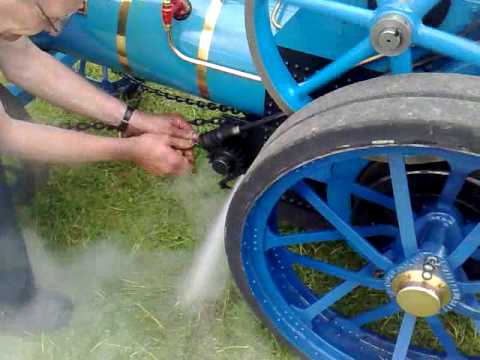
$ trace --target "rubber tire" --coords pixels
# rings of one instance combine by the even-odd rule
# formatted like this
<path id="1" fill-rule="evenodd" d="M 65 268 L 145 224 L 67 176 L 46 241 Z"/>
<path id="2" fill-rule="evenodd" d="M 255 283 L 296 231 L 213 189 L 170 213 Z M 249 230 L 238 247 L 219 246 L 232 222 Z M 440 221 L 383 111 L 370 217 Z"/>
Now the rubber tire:
<path id="1" fill-rule="evenodd" d="M 19 161 L 19 166 L 20 170 L 17 176 L 16 182 L 12 186 L 16 203 L 24 205 L 30 203 L 35 193 L 46 185 L 48 178 L 48 166 L 45 164 L 28 161 Z M 11 93 L 7 89 L 0 85 L 0 101 L 4 107 L 9 116 L 15 119 L 30 121 L 31 119 L 29 115 L 25 109 Z"/>
<path id="2" fill-rule="evenodd" d="M 276 132 L 260 153 L 243 179 L 233 198 L 228 212 L 225 231 L 226 251 L 231 272 L 239 289 L 255 313 L 279 338 L 284 340 L 254 298 L 248 284 L 241 259 L 241 247 L 244 225 L 251 208 L 259 197 L 274 181 L 300 165 L 333 153 L 350 149 L 375 146 L 379 144 L 398 145 L 416 145 L 437 146 L 454 150 L 480 153 L 480 78 L 471 76 L 438 74 L 410 74 L 393 77 L 389 76 L 366 81 L 343 88 L 316 100 L 307 107 L 290 117 Z M 290 347 L 304 357 L 303 352 L 287 342 Z"/>

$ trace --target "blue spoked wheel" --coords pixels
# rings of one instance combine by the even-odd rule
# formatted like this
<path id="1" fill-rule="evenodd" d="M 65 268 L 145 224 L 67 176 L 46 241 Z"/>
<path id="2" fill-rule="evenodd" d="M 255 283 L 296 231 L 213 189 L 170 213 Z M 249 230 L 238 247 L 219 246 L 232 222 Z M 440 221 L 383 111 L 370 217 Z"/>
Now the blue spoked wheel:
<path id="1" fill-rule="evenodd" d="M 288 114 L 299 110 L 312 101 L 317 92 L 353 69 L 375 63 L 386 73 L 397 74 L 411 73 L 416 70 L 417 60 L 433 54 L 440 54 L 446 58 L 457 60 L 464 63 L 480 65 L 480 45 L 473 40 L 457 34 L 464 32 L 474 18 L 468 5 L 470 1 L 420 0 L 380 0 L 374 1 L 328 0 L 315 1 L 305 0 L 289 0 L 284 3 L 317 16 L 318 23 L 334 19 L 350 25 L 331 29 L 332 33 L 354 32 L 361 35 L 361 40 L 357 43 L 348 43 L 347 50 L 340 54 L 327 65 L 304 79 L 297 81 L 289 71 L 278 49 L 277 34 L 273 34 L 270 16 L 269 0 L 246 0 L 245 5 L 246 30 L 251 53 L 257 69 L 268 92 L 282 110 Z M 304 39 L 290 39 L 289 46 L 295 48 L 295 43 L 308 41 L 318 45 L 318 50 L 325 46 L 344 47 L 344 37 L 340 36 L 334 41 L 327 43 L 322 33 L 318 34 L 315 25 L 308 24 Z M 432 27 L 432 12 L 441 12 L 440 21 L 445 20 L 441 27 Z M 289 39 L 288 26 L 285 26 L 287 33 L 280 37 Z M 376 9 L 367 8 L 370 3 L 376 3 Z M 441 13 L 448 10 L 448 15 Z M 298 29 L 290 32 L 295 33 Z"/>
<path id="2" fill-rule="evenodd" d="M 460 344 L 447 325 L 456 321 L 472 331 L 480 321 L 480 306 L 476 296 L 480 291 L 480 179 L 480 139 L 478 78 L 455 75 L 420 74 L 381 78 L 353 85 L 326 96 L 286 121 L 263 150 L 245 177 L 234 197 L 228 215 L 226 229 L 226 248 L 230 266 L 238 287 L 256 313 L 270 329 L 301 355 L 314 359 L 453 359 L 476 358 L 480 353 L 480 344 Z M 318 219 L 307 231 L 277 216 L 276 208 L 286 198 L 293 198 L 315 213 Z M 415 331 L 421 331 L 423 339 L 415 339 Z"/>

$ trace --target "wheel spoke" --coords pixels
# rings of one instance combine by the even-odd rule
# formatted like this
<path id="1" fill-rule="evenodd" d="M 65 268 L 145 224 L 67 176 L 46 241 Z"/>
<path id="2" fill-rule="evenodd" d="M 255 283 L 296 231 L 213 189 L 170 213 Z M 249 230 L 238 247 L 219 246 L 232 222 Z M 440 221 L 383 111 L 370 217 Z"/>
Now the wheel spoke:
<path id="1" fill-rule="evenodd" d="M 389 303 L 381 306 L 369 311 L 363 313 L 351 319 L 352 322 L 359 326 L 363 326 L 363 325 L 377 321 L 395 314 L 401 311 L 398 305 L 395 301 Z"/>
<path id="2" fill-rule="evenodd" d="M 305 309 L 296 309 L 300 316 L 302 316 L 306 321 L 311 322 L 315 317 L 328 308 L 347 295 L 356 288 L 359 284 L 355 282 L 351 281 L 346 281 L 329 292 L 316 302 L 312 305 Z"/>
<path id="3" fill-rule="evenodd" d="M 459 284 L 460 290 L 461 288 L 462 293 L 467 294 L 476 294 L 480 293 L 480 281 L 477 281 L 473 282 L 460 282 Z"/>
<path id="4" fill-rule="evenodd" d="M 439 202 L 445 205 L 453 205 L 465 182 L 468 175 L 468 172 L 463 171 L 460 169 L 451 168 L 453 169 L 448 177 L 440 196 Z"/>
<path id="5" fill-rule="evenodd" d="M 265 251 L 273 248 L 294 245 L 299 245 L 313 243 L 333 241 L 344 240 L 344 236 L 339 231 L 335 230 L 312 231 L 310 232 L 298 233 L 285 235 L 281 235 L 271 230 L 267 230 L 265 241 Z M 376 226 L 362 227 L 355 227 L 354 230 L 358 232 L 362 236 L 366 237 L 377 236 L 387 236 L 394 237 L 398 234 L 398 230 L 395 226 L 389 225 L 374 225 Z"/>
<path id="6" fill-rule="evenodd" d="M 390 58 L 391 69 L 391 73 L 396 74 L 400 74 L 411 73 L 412 71 L 412 56 L 411 49 L 407 49 L 405 52 L 397 56 L 394 56 Z"/>
<path id="7" fill-rule="evenodd" d="M 460 303 L 455 307 L 454 311 L 459 314 L 467 317 L 473 320 L 474 321 L 479 321 L 480 319 L 480 311 L 477 309 L 465 303 Z"/>
<path id="8" fill-rule="evenodd" d="M 309 257 L 300 255 L 291 252 L 287 252 L 286 255 L 290 263 L 296 264 L 322 272 L 345 280 L 357 283 L 359 285 L 379 290 L 384 289 L 384 281 L 381 279 L 377 279 L 364 273 L 350 271 L 337 266 L 326 263 L 319 260 L 316 260 Z"/>
<path id="9" fill-rule="evenodd" d="M 480 309 L 480 304 L 476 296 L 472 294 L 469 294 L 465 296 L 465 303 L 470 306 L 474 309 Z M 472 320 L 476 331 L 477 333 L 480 332 L 480 320 Z"/>
<path id="10" fill-rule="evenodd" d="M 305 182 L 300 182 L 295 186 L 294 190 L 307 201 L 333 226 L 343 235 L 351 247 L 382 270 L 388 270 L 394 265 L 388 258 L 383 255 L 365 239 L 361 236 L 349 225 L 344 221 L 332 210 L 328 206 Z"/>
<path id="11" fill-rule="evenodd" d="M 308 321 L 312 322 L 314 318 L 322 312 L 334 304 L 347 295 L 357 287 L 359 286 L 359 283 L 352 281 L 346 281 L 328 292 L 328 293 L 324 295 L 317 301 L 306 309 L 298 309 L 297 307 L 297 312 Z M 372 271 L 372 266 L 368 265 L 358 272 L 358 274 L 362 274 L 366 276 Z"/>
<path id="12" fill-rule="evenodd" d="M 480 47 L 477 42 L 452 34 L 436 29 L 422 25 L 417 27 L 417 35 L 415 39 L 416 44 L 422 47 L 433 51 L 470 64 L 480 65 Z"/>
<path id="13" fill-rule="evenodd" d="M 366 38 L 356 46 L 340 57 L 328 65 L 318 71 L 308 79 L 302 83 L 299 84 L 297 90 L 299 95 L 302 96 L 308 95 L 312 93 L 316 90 L 326 85 L 330 82 L 353 68 L 362 61 L 374 55 L 375 51 L 372 46 L 369 38 Z"/>
<path id="14" fill-rule="evenodd" d="M 459 354 L 455 342 L 450 335 L 446 330 L 441 320 L 438 316 L 434 316 L 426 319 L 432 331 L 437 338 L 449 358 L 459 359 L 459 360 L 464 358 Z"/>
<path id="15" fill-rule="evenodd" d="M 295 5 L 299 7 L 308 9 L 314 12 L 318 13 L 354 24 L 356 24 L 365 27 L 369 26 L 374 16 L 374 12 L 370 10 L 351 5 L 341 3 L 337 1 L 327 0 L 318 1 L 304 0 L 289 0 L 289 4 Z"/>
<path id="16" fill-rule="evenodd" d="M 450 255 L 448 260 L 452 268 L 455 269 L 462 265 L 477 249 L 480 245 L 480 224 L 477 224 L 475 227 Z"/>
<path id="17" fill-rule="evenodd" d="M 399 228 L 400 228 L 400 235 L 403 251 L 406 258 L 413 256 L 418 251 L 415 230 L 413 213 L 411 205 L 409 188 L 403 156 L 399 154 L 394 154 L 389 156 L 389 164 L 395 203 Z"/>
<path id="18" fill-rule="evenodd" d="M 409 0 L 409 6 L 413 12 L 417 14 L 419 18 L 423 18 L 430 10 L 440 2 L 440 0 Z"/>
<path id="19" fill-rule="evenodd" d="M 405 313 L 397 339 L 393 356 L 392 355 L 392 360 L 405 360 L 407 355 L 410 344 L 415 327 L 416 321 L 416 317 L 407 313 Z"/>
<path id="20" fill-rule="evenodd" d="M 395 204 L 394 199 L 377 191 L 368 188 L 368 187 L 356 183 L 351 185 L 351 193 L 356 196 L 367 201 L 380 205 L 386 208 L 391 210 L 395 210 Z"/>

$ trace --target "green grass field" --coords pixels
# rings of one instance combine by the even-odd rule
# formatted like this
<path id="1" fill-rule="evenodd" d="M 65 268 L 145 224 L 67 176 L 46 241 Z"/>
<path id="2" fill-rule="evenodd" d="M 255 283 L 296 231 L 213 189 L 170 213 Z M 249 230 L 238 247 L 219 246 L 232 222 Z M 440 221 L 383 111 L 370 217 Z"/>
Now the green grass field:
<path id="1" fill-rule="evenodd" d="M 75 314 L 70 327 L 52 334 L 35 335 L 22 338 L 0 337 L 0 359 L 282 359 L 293 358 L 254 317 L 228 278 L 220 295 L 193 308 L 186 308 L 178 304 L 179 292 L 198 246 L 203 242 L 210 222 L 220 210 L 227 194 L 216 185 L 219 179 L 209 168 L 204 154 L 198 153 L 198 172 L 182 178 L 157 178 L 144 174 L 142 170 L 128 164 L 113 163 L 76 167 L 52 166 L 47 186 L 37 194 L 31 206 L 19 209 L 21 219 L 38 283 L 42 286 L 58 289 L 72 297 L 75 304 Z M 85 120 L 37 100 L 28 107 L 33 119 L 52 124 Z M 142 109 L 152 111 L 177 111 L 189 118 L 215 115 L 145 96 L 141 104 Z"/>
<path id="2" fill-rule="evenodd" d="M 204 241 L 209 225 L 222 206 L 227 194 L 216 185 L 220 179 L 209 168 L 204 154 L 199 151 L 197 173 L 181 178 L 156 178 L 144 174 L 142 170 L 128 164 L 113 163 L 74 167 L 52 166 L 47 186 L 36 195 L 32 205 L 18 209 L 39 285 L 57 289 L 71 296 L 76 306 L 74 318 L 70 327 L 52 334 L 34 335 L 22 337 L 0 337 L 0 359 L 62 359 L 292 359 L 296 358 L 255 318 L 229 278 L 217 296 L 192 309 L 179 306 L 179 293 L 197 248 Z M 480 341 L 471 323 L 461 318 L 448 317 L 449 330 L 466 353 L 480 354 Z M 37 100 L 28 107 L 32 117 L 41 122 L 58 124 L 68 121 L 86 121 L 81 118 Z M 180 112 L 188 118 L 207 117 L 214 114 L 145 95 L 141 103 L 141 109 L 155 112 L 172 111 Z M 359 312 L 358 306 L 368 306 L 385 300 L 381 295 L 359 289 L 338 305 L 336 309 L 345 314 Z M 414 335 L 416 344 L 437 348 L 438 344 L 426 325 L 421 322 Z M 377 323 L 373 328 L 388 336 L 395 336 L 400 320 L 398 316 Z M 319 286 L 317 292 L 324 292 L 338 282 L 304 270 L 304 275 Z M 344 254 L 336 243 L 318 252 L 330 257 Z"/>

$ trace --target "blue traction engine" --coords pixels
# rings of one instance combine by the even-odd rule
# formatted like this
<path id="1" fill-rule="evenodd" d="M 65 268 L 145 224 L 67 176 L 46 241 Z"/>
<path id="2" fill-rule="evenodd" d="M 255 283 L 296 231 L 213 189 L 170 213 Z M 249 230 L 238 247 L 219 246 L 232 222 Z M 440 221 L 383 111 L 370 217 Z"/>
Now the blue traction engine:
<path id="1" fill-rule="evenodd" d="M 465 343 L 452 329 L 459 326 L 468 332 L 480 330 L 480 78 L 480 0 L 129 0 L 89 0 L 71 20 L 62 34 L 55 38 L 42 34 L 33 39 L 38 45 L 71 66 L 80 58 L 80 73 L 88 60 L 124 75 L 122 80 L 108 82 L 108 76 L 98 85 L 113 93 L 151 81 L 209 100 L 206 106 L 226 111 L 219 127 L 201 137 L 215 169 L 226 177 L 226 182 L 244 174 L 230 206 L 226 224 L 226 251 L 235 282 L 252 309 L 271 331 L 302 357 L 316 359 L 454 359 L 480 358 L 480 344 Z M 24 92 L 16 91 L 19 98 L 26 99 Z M 196 104 L 198 100 L 191 98 L 186 103 Z"/>

